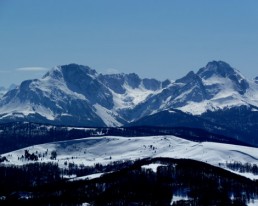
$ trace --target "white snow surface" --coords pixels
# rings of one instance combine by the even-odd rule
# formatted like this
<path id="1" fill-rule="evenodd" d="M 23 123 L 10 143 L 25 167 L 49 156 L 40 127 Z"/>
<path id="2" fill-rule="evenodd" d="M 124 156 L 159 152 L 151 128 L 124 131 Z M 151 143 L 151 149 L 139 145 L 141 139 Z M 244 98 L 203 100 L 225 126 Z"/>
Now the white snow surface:
<path id="1" fill-rule="evenodd" d="M 101 117 L 102 117 L 102 119 L 106 125 L 106 126 L 110 127 L 121 126 L 123 125 L 121 123 L 117 121 L 116 117 L 119 115 L 114 111 L 112 111 L 105 108 L 98 104 L 95 104 L 94 107 L 96 110 L 96 114 Z"/>
<path id="2" fill-rule="evenodd" d="M 54 114 L 51 110 L 50 108 L 47 108 L 41 105 L 37 105 L 29 103 L 22 103 L 19 101 L 14 101 L 4 107 L 0 107 L 0 113 L 4 113 L 5 115 L 1 117 L 0 118 L 1 119 L 9 116 L 12 117 L 16 116 L 17 117 L 23 117 L 27 116 L 31 114 L 35 114 L 36 112 L 47 119 L 52 120 L 56 119 Z"/>
<path id="3" fill-rule="evenodd" d="M 178 202 L 176 201 L 185 200 L 189 200 L 188 196 L 181 196 L 173 195 L 171 202 L 170 206 L 171 205 L 174 205 L 172 204 Z"/>
<path id="4" fill-rule="evenodd" d="M 249 200 L 251 201 L 247 203 L 247 206 L 257 206 L 258 204 L 258 199 L 253 199 L 255 200 Z"/>
<path id="5" fill-rule="evenodd" d="M 239 94 L 234 87 L 234 86 L 233 82 L 229 79 L 215 76 L 213 76 L 207 80 L 203 79 L 202 78 L 203 83 L 205 86 L 218 87 L 218 90 L 215 96 L 208 100 L 206 100 L 199 102 L 188 101 L 188 103 L 182 107 L 176 108 L 184 112 L 186 112 L 190 113 L 194 115 L 199 115 L 209 110 L 211 111 L 215 111 L 220 109 L 229 108 L 235 107 L 243 105 L 249 106 L 250 105 L 258 106 L 258 85 L 253 82 L 253 81 L 248 80 L 249 86 L 245 94 Z"/>
<path id="6" fill-rule="evenodd" d="M 107 164 L 113 161 L 133 160 L 151 157 L 166 157 L 182 159 L 191 159 L 200 161 L 229 170 L 224 166 L 228 162 L 237 162 L 254 164 L 258 165 L 258 148 L 210 142 L 205 142 L 201 143 L 189 141 L 184 139 L 173 136 L 162 136 L 140 137 L 123 137 L 105 136 L 101 137 L 93 137 L 89 138 L 43 144 L 29 147 L 1 155 L 6 157 L 10 162 L 3 163 L 9 165 L 9 164 L 22 165 L 32 162 L 21 158 L 25 149 L 32 153 L 40 155 L 45 154 L 45 156 L 39 158 L 39 162 L 53 162 L 58 163 L 59 167 L 63 168 L 70 163 L 73 163 L 78 165 L 82 164 L 88 166 L 92 166 L 97 163 Z M 248 173 L 237 173 L 252 179 L 258 179 L 258 176 Z M 51 151 L 57 151 L 57 160 L 52 160 L 50 159 Z M 156 169 L 157 165 L 150 165 L 147 167 Z"/>
<path id="7" fill-rule="evenodd" d="M 66 102 L 68 100 L 63 97 L 68 96 L 72 99 L 77 100 L 86 100 L 84 95 L 71 91 L 67 86 L 65 82 L 62 78 L 58 79 L 54 79 L 47 76 L 39 80 L 36 80 L 31 83 L 29 87 L 33 93 L 30 94 L 37 94 L 38 91 L 42 91 L 41 96 L 55 102 L 57 107 L 62 108 L 58 105 L 62 102 Z M 53 112 L 51 108 L 47 108 L 38 103 L 35 104 L 29 101 L 20 102 L 22 101 L 18 98 L 14 97 L 11 102 L 0 107 L 0 114 L 6 114 L 0 118 L 4 118 L 8 116 L 15 117 L 25 117 L 31 114 L 35 114 L 37 113 L 49 120 L 54 120 L 58 115 Z"/>
<path id="8" fill-rule="evenodd" d="M 153 163 L 148 165 L 143 165 L 142 168 L 146 169 L 150 169 L 154 172 L 157 172 L 158 167 L 163 166 L 165 165 L 157 163 Z"/>
<path id="9" fill-rule="evenodd" d="M 146 99 L 149 95 L 157 93 L 155 91 L 149 90 L 145 88 L 141 85 L 137 88 L 133 88 L 128 85 L 129 84 L 124 84 L 123 87 L 125 90 L 126 91 L 122 94 L 115 93 L 113 90 L 109 90 L 112 92 L 114 103 L 114 110 L 124 109 L 129 108 L 133 108 L 137 105 L 146 100 Z M 159 89 L 158 91 L 160 91 Z"/>
<path id="10" fill-rule="evenodd" d="M 104 174 L 106 173 L 96 173 L 94 174 L 84 176 L 76 177 L 69 180 L 70 181 L 72 182 L 73 181 L 86 180 L 90 180 L 95 179 L 100 177 Z"/>

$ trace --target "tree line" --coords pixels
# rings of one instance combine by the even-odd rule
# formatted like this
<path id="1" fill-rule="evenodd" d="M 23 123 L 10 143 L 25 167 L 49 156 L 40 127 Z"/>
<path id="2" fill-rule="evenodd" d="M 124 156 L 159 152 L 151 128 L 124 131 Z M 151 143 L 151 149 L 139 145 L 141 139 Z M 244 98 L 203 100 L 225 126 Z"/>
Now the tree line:
<path id="1" fill-rule="evenodd" d="M 200 206 L 211 205 L 247 205 L 245 204 L 258 196 L 258 182 L 237 175 L 216 167 L 198 161 L 183 159 L 155 158 L 132 161 L 124 161 L 114 162 L 108 165 L 97 164 L 91 167 L 72 164 L 65 168 L 59 168 L 57 164 L 51 163 L 36 163 L 20 166 L 8 166 L 0 165 L 0 205 L 80 205 L 86 202 L 92 205 L 170 205 L 173 196 L 187 196 L 188 200 L 175 201 L 172 205 L 196 205 Z M 105 174 L 95 179 L 75 181 L 67 181 L 67 175 L 85 176 L 96 173 L 103 173 Z M 142 167 L 153 163 L 159 164 L 156 171 Z"/>

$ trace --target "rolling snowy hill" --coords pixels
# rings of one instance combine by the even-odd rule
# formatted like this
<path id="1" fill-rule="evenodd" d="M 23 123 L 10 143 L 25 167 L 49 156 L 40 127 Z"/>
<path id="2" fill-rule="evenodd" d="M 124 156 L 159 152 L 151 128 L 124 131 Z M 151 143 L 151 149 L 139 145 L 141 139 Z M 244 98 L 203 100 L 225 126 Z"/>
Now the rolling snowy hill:
<path id="1" fill-rule="evenodd" d="M 248 163 L 252 165 L 258 165 L 258 152 L 257 148 L 227 144 L 208 142 L 195 142 L 172 136 L 131 137 L 124 137 L 105 136 L 101 137 L 96 137 L 66 141 L 56 142 L 28 147 L 2 155 L 2 158 L 6 157 L 8 161 L 3 162 L 7 164 L 21 165 L 35 162 L 36 161 L 25 159 L 25 149 L 31 155 L 35 155 L 39 158 L 37 162 L 53 162 L 58 163 L 58 166 L 62 168 L 68 167 L 70 163 L 78 165 L 93 166 L 98 163 L 103 164 L 107 164 L 116 161 L 134 160 L 146 158 L 165 157 L 180 159 L 191 159 L 196 160 L 229 170 L 226 166 L 226 163 L 232 163 L 236 162 L 244 164 Z M 250 173 L 240 173 L 236 171 L 232 171 L 252 179 L 258 179 L 258 176 Z M 53 150 L 56 154 L 53 160 Z"/>

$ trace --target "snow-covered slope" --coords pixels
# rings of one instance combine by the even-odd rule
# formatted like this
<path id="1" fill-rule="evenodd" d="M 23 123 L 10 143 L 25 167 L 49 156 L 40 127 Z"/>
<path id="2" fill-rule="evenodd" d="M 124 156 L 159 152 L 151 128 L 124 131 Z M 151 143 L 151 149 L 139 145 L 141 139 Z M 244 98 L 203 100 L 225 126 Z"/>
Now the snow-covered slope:
<path id="1" fill-rule="evenodd" d="M 238 70 L 234 69 L 226 63 L 221 61 L 214 61 L 209 63 L 204 67 L 200 69 L 197 73 L 190 72 L 184 77 L 175 81 L 155 94 L 150 96 L 143 102 L 139 104 L 129 113 L 133 117 L 139 117 L 129 124 L 137 126 L 154 126 L 193 127 L 211 131 L 214 133 L 226 135 L 254 145 L 258 145 L 258 140 L 257 136 L 258 130 L 258 124 L 257 120 L 258 116 L 258 84 L 253 80 L 246 79 Z M 179 113 L 171 114 L 164 116 L 164 111 L 170 111 L 175 109 L 180 110 L 185 113 L 189 113 L 195 116 L 189 116 L 184 122 L 182 126 L 182 121 L 185 115 L 181 115 L 181 119 L 177 117 Z M 207 121 L 199 124 L 190 124 L 195 118 L 199 118 L 199 122 Z"/>
<path id="2" fill-rule="evenodd" d="M 1 119 L 10 119 L 8 120 L 24 119 L 49 122 L 55 120 L 70 124 L 71 121 L 78 122 L 80 120 L 91 125 L 102 125 L 103 123 L 101 119 L 97 116 L 88 103 L 88 98 L 79 91 L 81 80 L 87 81 L 87 77 L 91 77 L 91 72 L 87 73 L 87 68 L 76 67 L 76 69 L 71 69 L 71 72 L 77 72 L 76 78 L 80 77 L 83 79 L 74 79 L 74 84 L 70 84 L 68 76 L 71 75 L 65 68 L 60 67 L 56 67 L 45 75 L 41 80 L 29 80 L 25 81 L 18 87 L 5 95 L 0 102 L 0 107 Z M 73 90 L 69 88 L 73 86 Z"/>
<path id="3" fill-rule="evenodd" d="M 72 64 L 68 65 L 60 66 L 54 68 L 50 71 L 41 79 L 29 80 L 25 81 L 18 87 L 6 94 L 0 101 L 0 120 L 5 121 L 23 120 L 66 125 L 109 126 L 119 126 L 127 122 L 124 118 L 122 110 L 132 108 L 136 105 L 145 100 L 148 95 L 162 88 L 162 82 L 152 79 L 141 79 L 135 74 L 104 75 L 100 74 L 86 66 Z"/>
<path id="4" fill-rule="evenodd" d="M 142 103 L 137 106 L 137 111 L 141 110 L 143 114 L 141 117 L 155 113 L 166 109 L 175 108 L 195 115 L 199 115 L 209 111 L 213 111 L 245 105 L 247 106 L 251 105 L 258 106 L 258 86 L 255 81 L 246 79 L 238 70 L 234 69 L 227 63 L 220 61 L 214 61 L 208 63 L 206 66 L 202 68 L 196 73 L 192 71 L 182 78 L 177 80 L 166 88 L 163 89 L 158 93 L 152 96 Z"/>
<path id="5" fill-rule="evenodd" d="M 32 162 L 24 159 L 24 154 L 26 149 L 30 154 L 36 154 L 39 158 L 39 162 L 56 162 L 61 168 L 66 167 L 69 163 L 89 165 L 91 166 L 97 163 L 107 164 L 113 161 L 126 160 L 135 160 L 140 158 L 155 157 L 185 158 L 192 159 L 208 163 L 212 165 L 224 168 L 226 163 L 237 162 L 254 164 L 258 165 L 258 149 L 256 148 L 218 143 L 207 142 L 199 143 L 186 140 L 173 136 L 162 136 L 140 137 L 121 137 L 106 136 L 102 137 L 94 137 L 90 138 L 67 141 L 58 142 L 40 145 L 37 145 L 19 150 L 2 155 L 2 156 L 7 158 L 9 162 L 5 162 L 5 164 L 23 165 Z M 56 160 L 51 160 L 51 155 L 52 151 L 56 151 L 57 155 Z M 258 177 L 251 174 L 240 174 L 245 176 L 258 179 Z"/>
<path id="6" fill-rule="evenodd" d="M 73 64 L 55 67 L 42 78 L 37 80 L 28 80 L 23 82 L 20 86 L 9 92 L 5 96 L 0 99 L 0 122 L 13 121 L 29 121 L 67 125 L 82 126 L 121 126 L 138 120 L 144 117 L 169 109 L 176 109 L 196 115 L 201 115 L 209 111 L 217 111 L 230 108 L 236 108 L 242 106 L 252 107 L 252 111 L 256 106 L 258 109 L 258 88 L 257 79 L 251 80 L 246 79 L 239 71 L 233 68 L 227 63 L 220 61 L 214 61 L 209 63 L 195 74 L 192 70 L 185 76 L 173 82 L 167 80 L 162 82 L 154 79 L 142 79 L 136 74 L 99 74 L 94 70 L 86 66 Z"/>
<path id="7" fill-rule="evenodd" d="M 193 114 L 200 114 L 205 112 L 208 110 L 216 110 L 225 108 L 236 107 L 242 105 L 253 105 L 257 106 L 258 102 L 257 93 L 258 89 L 257 85 L 253 82 L 248 80 L 238 71 L 232 68 L 227 64 L 223 62 L 211 62 L 205 67 L 199 70 L 197 74 L 202 80 L 203 85 L 205 89 L 206 95 L 206 99 L 199 104 L 193 101 L 191 101 L 186 105 L 181 108 L 182 111 L 187 111 Z"/>

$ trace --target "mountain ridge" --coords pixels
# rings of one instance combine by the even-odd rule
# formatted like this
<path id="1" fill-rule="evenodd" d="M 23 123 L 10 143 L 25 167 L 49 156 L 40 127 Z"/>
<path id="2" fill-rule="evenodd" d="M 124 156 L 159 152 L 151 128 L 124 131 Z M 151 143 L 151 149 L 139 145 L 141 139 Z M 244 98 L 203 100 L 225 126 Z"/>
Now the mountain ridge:
<path id="1" fill-rule="evenodd" d="M 166 110 L 175 109 L 191 114 L 197 117 L 205 118 L 206 113 L 214 112 L 215 113 L 233 108 L 246 107 L 245 113 L 253 114 L 258 106 L 258 88 L 257 79 L 251 80 L 246 79 L 239 71 L 233 68 L 228 64 L 222 61 L 213 61 L 208 63 L 205 67 L 200 68 L 196 73 L 191 71 L 183 77 L 173 81 L 168 80 L 160 81 L 155 79 L 141 78 L 136 73 L 126 74 L 101 74 L 87 66 L 75 64 L 71 64 L 55 67 L 44 75 L 41 79 L 27 80 L 23 82 L 19 86 L 8 92 L 0 99 L 0 123 L 14 121 L 28 121 L 61 125 L 88 126 L 98 127 L 109 126 L 115 127 L 129 124 L 135 122 L 141 125 L 141 119 Z M 226 128 L 225 121 L 222 125 L 216 119 L 216 124 Z M 215 121 L 209 117 L 209 121 Z"/>

